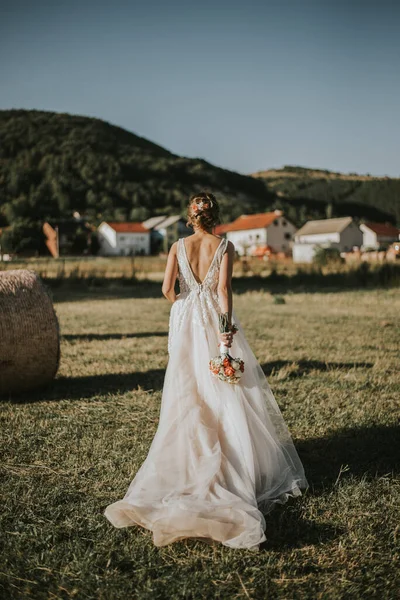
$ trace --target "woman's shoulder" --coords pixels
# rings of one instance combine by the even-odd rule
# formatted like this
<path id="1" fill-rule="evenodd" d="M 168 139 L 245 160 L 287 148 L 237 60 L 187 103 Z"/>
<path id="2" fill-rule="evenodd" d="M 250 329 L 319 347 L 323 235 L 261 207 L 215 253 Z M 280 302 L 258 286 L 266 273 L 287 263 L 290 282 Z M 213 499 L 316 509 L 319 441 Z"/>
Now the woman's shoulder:
<path id="1" fill-rule="evenodd" d="M 173 243 L 170 248 L 169 253 L 171 255 L 175 255 L 177 254 L 178 246 L 180 242 L 180 239 L 179 239 Z"/>
<path id="2" fill-rule="evenodd" d="M 235 248 L 233 243 L 226 238 L 222 237 L 221 237 L 219 242 L 220 246 L 218 247 L 222 250 L 220 250 L 220 257 L 222 260 L 223 256 L 227 255 L 230 260 L 233 260 L 235 256 Z"/>

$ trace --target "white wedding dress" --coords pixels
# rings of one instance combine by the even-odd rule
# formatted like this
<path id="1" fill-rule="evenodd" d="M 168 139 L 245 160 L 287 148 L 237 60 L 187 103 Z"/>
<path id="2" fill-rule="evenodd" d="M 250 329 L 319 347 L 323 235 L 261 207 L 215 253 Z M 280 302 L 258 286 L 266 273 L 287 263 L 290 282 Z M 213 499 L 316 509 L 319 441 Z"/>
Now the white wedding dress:
<path id="1" fill-rule="evenodd" d="M 187 257 L 184 240 L 180 238 L 177 252 L 179 271 L 180 294 L 170 310 L 169 360 L 164 383 L 159 424 L 147 457 L 130 485 L 124 498 L 108 506 L 104 514 L 115 527 L 140 525 L 152 531 L 155 545 L 162 546 L 183 538 L 208 538 L 233 548 L 256 549 L 266 539 L 264 514 L 276 503 L 283 503 L 291 496 L 301 496 L 300 488 L 307 488 L 307 483 L 302 465 L 282 416 L 263 372 L 249 346 L 233 312 L 233 321 L 239 325 L 230 353 L 245 360 L 245 370 L 239 384 L 233 385 L 213 377 L 209 370 L 208 361 L 218 353 L 218 316 L 220 312 L 217 291 L 220 264 L 228 242 L 222 239 L 202 285 L 195 279 Z"/>

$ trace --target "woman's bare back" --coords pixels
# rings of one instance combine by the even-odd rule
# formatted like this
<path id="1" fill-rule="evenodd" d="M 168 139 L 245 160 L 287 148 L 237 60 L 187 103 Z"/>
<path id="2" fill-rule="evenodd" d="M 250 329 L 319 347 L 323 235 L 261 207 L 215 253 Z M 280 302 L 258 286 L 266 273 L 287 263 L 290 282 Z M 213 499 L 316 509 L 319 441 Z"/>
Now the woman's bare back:
<path id="1" fill-rule="evenodd" d="M 221 242 L 221 238 L 208 233 L 200 234 L 194 234 L 187 237 L 183 240 L 189 264 L 196 279 L 199 283 L 203 282 L 208 272 L 216 252 Z"/>

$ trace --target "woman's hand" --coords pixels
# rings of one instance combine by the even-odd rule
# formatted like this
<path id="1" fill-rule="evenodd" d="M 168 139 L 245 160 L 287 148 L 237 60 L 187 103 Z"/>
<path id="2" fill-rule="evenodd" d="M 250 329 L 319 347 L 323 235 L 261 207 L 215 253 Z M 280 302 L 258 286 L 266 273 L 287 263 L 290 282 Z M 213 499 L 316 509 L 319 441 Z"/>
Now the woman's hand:
<path id="1" fill-rule="evenodd" d="M 226 346 L 229 348 L 232 346 L 233 337 L 233 333 L 231 332 L 227 332 L 229 333 L 219 333 L 219 337 L 221 342 Z"/>

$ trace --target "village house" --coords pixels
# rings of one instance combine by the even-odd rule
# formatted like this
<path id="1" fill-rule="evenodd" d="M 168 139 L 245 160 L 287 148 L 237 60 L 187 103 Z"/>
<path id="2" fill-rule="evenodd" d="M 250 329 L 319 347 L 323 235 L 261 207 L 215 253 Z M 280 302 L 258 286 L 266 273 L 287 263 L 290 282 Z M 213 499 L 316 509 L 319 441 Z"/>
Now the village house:
<path id="1" fill-rule="evenodd" d="M 174 242 L 181 238 L 186 237 L 194 231 L 186 226 L 186 220 L 179 215 L 166 216 L 161 216 L 152 217 L 143 222 L 143 226 L 150 231 L 151 254 L 156 254 L 162 251 L 167 253 Z"/>
<path id="2" fill-rule="evenodd" d="M 150 231 L 139 222 L 102 222 L 98 228 L 98 239 L 100 247 L 99 254 L 104 256 L 129 255 L 146 255 L 150 254 Z"/>
<path id="3" fill-rule="evenodd" d="M 279 209 L 272 212 L 241 216 L 231 223 L 217 226 L 215 230 L 215 234 L 224 236 L 233 243 L 238 254 L 242 256 L 249 255 L 262 255 L 262 252 L 281 253 L 286 253 L 290 252 L 292 239 L 295 232 L 296 228 L 284 215 Z"/>
<path id="4" fill-rule="evenodd" d="M 352 251 L 355 247 L 360 248 L 363 242 L 363 235 L 358 225 L 353 221 L 352 217 L 337 218 L 309 221 L 296 232 L 293 247 L 293 258 L 294 262 L 312 262 L 315 252 L 317 248 L 335 248 L 342 252 L 347 252 Z"/>
<path id="5" fill-rule="evenodd" d="M 381 247 L 389 246 L 390 244 L 399 240 L 400 229 L 389 223 L 369 223 L 360 224 L 360 228 L 363 234 L 363 241 L 362 245 L 363 249 L 371 248 L 372 249 L 377 249 Z"/>

